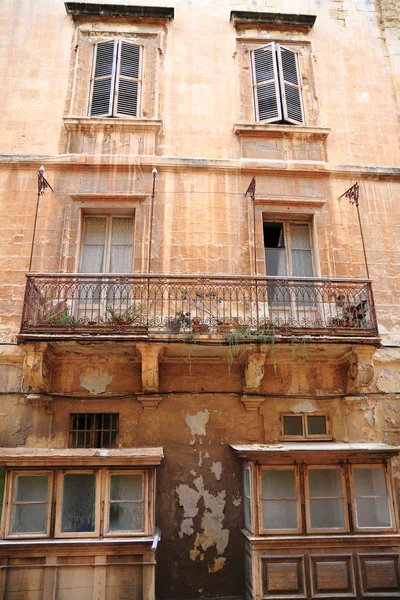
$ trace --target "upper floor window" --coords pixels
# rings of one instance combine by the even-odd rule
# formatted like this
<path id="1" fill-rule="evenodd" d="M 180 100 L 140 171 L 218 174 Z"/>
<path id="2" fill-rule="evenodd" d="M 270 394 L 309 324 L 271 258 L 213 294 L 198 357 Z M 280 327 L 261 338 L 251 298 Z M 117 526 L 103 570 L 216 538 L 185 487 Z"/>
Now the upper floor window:
<path id="1" fill-rule="evenodd" d="M 272 42 L 251 51 L 254 105 L 256 120 L 266 123 L 280 123 L 301 124 L 305 123 L 301 78 L 298 55 L 294 50 L 274 42 Z"/>
<path id="2" fill-rule="evenodd" d="M 263 225 L 266 269 L 266 275 L 275 276 L 313 277 L 314 275 L 310 227 L 308 223 L 273 222 L 265 221 Z"/>
<path id="3" fill-rule="evenodd" d="M 89 111 L 90 116 L 111 117 L 140 116 L 140 105 L 142 81 L 142 59 L 143 47 L 123 40 L 113 40 L 95 44 L 94 48 Z"/>
<path id="4" fill-rule="evenodd" d="M 282 438 L 289 440 L 299 440 L 312 439 L 316 440 L 327 439 L 331 439 L 330 422 L 328 415 L 321 413 L 314 413 L 310 414 L 304 413 L 290 413 L 281 415 L 282 433 Z"/>
<path id="5" fill-rule="evenodd" d="M 76 413 L 70 415 L 69 447 L 76 448 L 106 448 L 117 447 L 119 423 L 119 415 L 115 413 L 100 413 L 96 414 L 90 413 Z"/>
<path id="6" fill-rule="evenodd" d="M 108 215 L 89 216 L 87 214 L 84 218 L 80 268 L 80 272 L 85 273 L 128 273 L 132 272 L 133 253 L 133 228 L 134 222 L 133 217 Z"/>

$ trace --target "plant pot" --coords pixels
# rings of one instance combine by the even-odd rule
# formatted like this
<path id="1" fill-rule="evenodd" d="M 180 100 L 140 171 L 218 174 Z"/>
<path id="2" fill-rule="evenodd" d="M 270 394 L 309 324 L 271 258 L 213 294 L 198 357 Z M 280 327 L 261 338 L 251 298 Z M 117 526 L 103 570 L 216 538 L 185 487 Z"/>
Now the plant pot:
<path id="1" fill-rule="evenodd" d="M 192 326 L 192 332 L 196 334 L 201 334 L 208 333 L 210 328 L 209 325 L 205 324 L 197 323 L 198 324 L 193 323 Z"/>

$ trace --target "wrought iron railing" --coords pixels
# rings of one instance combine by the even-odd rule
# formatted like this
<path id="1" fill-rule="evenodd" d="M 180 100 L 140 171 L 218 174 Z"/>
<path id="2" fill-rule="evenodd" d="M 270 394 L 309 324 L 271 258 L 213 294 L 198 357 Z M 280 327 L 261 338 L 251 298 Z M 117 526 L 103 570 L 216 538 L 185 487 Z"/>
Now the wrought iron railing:
<path id="1" fill-rule="evenodd" d="M 71 336 L 75 334 L 110 335 L 121 334 L 125 336 L 152 335 L 183 337 L 190 335 L 224 335 L 238 331 L 252 335 L 265 332 L 273 332 L 284 335 L 336 335 L 373 336 L 377 334 L 375 313 L 370 282 L 350 279 L 247 277 L 236 276 L 154 275 L 35 274 L 28 275 L 21 331 L 22 334 L 36 333 Z"/>

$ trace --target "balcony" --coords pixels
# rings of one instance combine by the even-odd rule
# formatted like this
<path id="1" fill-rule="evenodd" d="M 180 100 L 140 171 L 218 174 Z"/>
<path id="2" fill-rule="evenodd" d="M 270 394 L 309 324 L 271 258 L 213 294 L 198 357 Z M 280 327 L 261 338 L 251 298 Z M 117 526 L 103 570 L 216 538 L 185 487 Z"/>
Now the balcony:
<path id="1" fill-rule="evenodd" d="M 378 335 L 370 281 L 344 279 L 251 277 L 247 276 L 144 275 L 53 274 L 27 275 L 27 281 L 20 337 L 71 338 L 79 336 L 187 340 L 199 337 L 224 338 L 235 335 L 262 343 L 272 335 L 286 336 L 371 337 Z"/>

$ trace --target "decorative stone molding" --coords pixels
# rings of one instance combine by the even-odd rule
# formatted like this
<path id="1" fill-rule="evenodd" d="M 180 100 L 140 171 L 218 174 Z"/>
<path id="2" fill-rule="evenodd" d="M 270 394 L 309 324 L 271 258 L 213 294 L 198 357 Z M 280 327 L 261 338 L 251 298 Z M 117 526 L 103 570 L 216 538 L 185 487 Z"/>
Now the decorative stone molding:
<path id="1" fill-rule="evenodd" d="M 51 355 L 47 342 L 33 342 L 21 344 L 21 346 L 25 354 L 25 358 L 23 368 L 24 381 L 29 390 L 35 393 L 48 392 L 50 387 L 51 367 L 51 363 L 50 359 Z"/>
<path id="2" fill-rule="evenodd" d="M 143 342 L 138 342 L 136 345 L 137 350 L 140 352 L 142 360 L 142 367 L 141 371 L 142 381 L 142 392 L 145 394 L 151 394 L 158 393 L 159 389 L 159 361 L 164 349 L 162 344 Z"/>
<path id="3" fill-rule="evenodd" d="M 265 397 L 261 396 L 244 394 L 241 398 L 241 402 L 245 405 L 247 411 L 258 411 L 258 410 L 262 404 L 266 399 Z"/>
<path id="4" fill-rule="evenodd" d="M 158 394 L 144 394 L 142 395 L 137 395 L 136 397 L 138 401 L 142 404 L 144 409 L 147 410 L 153 410 L 157 408 L 159 403 L 162 401 L 162 396 Z"/>
<path id="5" fill-rule="evenodd" d="M 265 364 L 267 352 L 263 351 L 258 352 L 250 352 L 247 357 L 244 375 L 244 392 L 250 392 L 259 388 L 263 379 L 265 370 Z"/>
<path id="6" fill-rule="evenodd" d="M 27 394 L 26 399 L 28 403 L 30 403 L 33 408 L 44 408 L 47 414 L 51 414 L 50 410 L 52 399 L 51 397 L 43 394 Z"/>
<path id="7" fill-rule="evenodd" d="M 353 350 L 348 354 L 345 366 L 346 382 L 346 392 L 356 393 L 369 386 L 372 383 L 374 376 L 373 355 L 375 348 L 360 349 L 358 348 L 353 348 Z"/>

